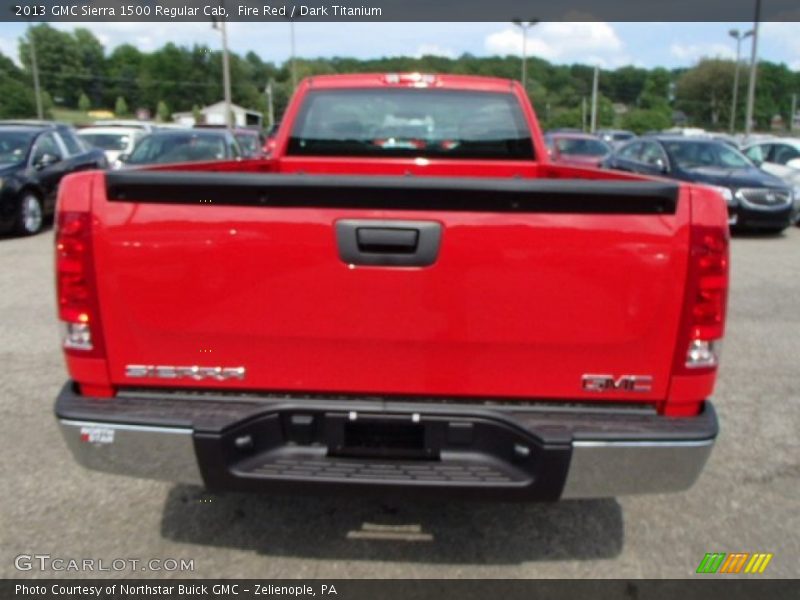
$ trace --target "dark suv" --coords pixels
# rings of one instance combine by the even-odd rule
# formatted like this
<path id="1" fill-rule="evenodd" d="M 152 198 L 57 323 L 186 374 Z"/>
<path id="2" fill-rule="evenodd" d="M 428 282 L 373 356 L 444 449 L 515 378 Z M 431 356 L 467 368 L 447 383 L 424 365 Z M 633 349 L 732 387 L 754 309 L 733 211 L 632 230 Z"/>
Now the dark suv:
<path id="1" fill-rule="evenodd" d="M 760 169 L 738 150 L 725 143 L 708 138 L 676 136 L 653 136 L 636 139 L 618 148 L 604 160 L 603 166 L 614 169 L 667 177 L 689 182 L 705 184 L 716 189 L 727 201 L 730 227 L 738 229 L 756 229 L 774 231 L 781 231 L 789 226 L 793 217 L 793 191 L 780 179 Z"/>
<path id="2" fill-rule="evenodd" d="M 0 233 L 13 232 L 24 235 L 34 234 L 42 230 L 45 220 L 53 216 L 58 185 L 64 176 L 75 171 L 107 167 L 107 161 L 102 150 L 91 148 L 84 143 L 69 125 L 39 121 L 0 121 Z"/>

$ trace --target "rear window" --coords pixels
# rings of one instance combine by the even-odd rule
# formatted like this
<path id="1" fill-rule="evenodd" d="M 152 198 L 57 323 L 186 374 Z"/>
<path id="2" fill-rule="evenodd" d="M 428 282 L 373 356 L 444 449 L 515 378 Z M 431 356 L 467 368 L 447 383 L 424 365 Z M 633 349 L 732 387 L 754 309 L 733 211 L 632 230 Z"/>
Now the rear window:
<path id="1" fill-rule="evenodd" d="M 143 139 L 133 152 L 127 162 L 129 164 L 142 164 L 165 163 L 200 161 L 222 159 L 226 158 L 225 140 L 223 136 L 213 136 L 192 134 L 184 135 L 152 135 Z"/>
<path id="2" fill-rule="evenodd" d="M 555 144 L 560 154 L 567 155 L 590 156 L 604 156 L 610 152 L 610 148 L 603 142 L 596 139 L 574 138 L 557 138 Z"/>
<path id="3" fill-rule="evenodd" d="M 260 140 L 258 135 L 239 133 L 235 134 L 235 138 L 245 156 L 254 156 L 260 151 Z"/>
<path id="4" fill-rule="evenodd" d="M 71 130 L 64 128 L 58 130 L 58 134 L 66 147 L 69 155 L 74 155 L 81 154 L 87 151 L 87 150 Z"/>
<path id="5" fill-rule="evenodd" d="M 123 151 L 127 149 L 130 143 L 130 135 L 119 133 L 118 134 L 106 133 L 81 133 L 80 136 L 90 144 L 95 147 L 111 151 Z"/>
<path id="6" fill-rule="evenodd" d="M 720 142 L 671 141 L 664 144 L 671 157 L 681 168 L 688 169 L 708 167 L 739 169 L 744 169 L 753 167 L 752 163 L 740 152 Z"/>
<path id="7" fill-rule="evenodd" d="M 426 89 L 411 89 L 320 90 L 309 92 L 293 127 L 288 150 L 289 155 L 341 156 L 404 156 L 450 158 L 510 159 L 529 159 L 535 157 L 531 137 L 517 99 L 509 93 L 473 92 Z"/>
<path id="8" fill-rule="evenodd" d="M 27 131 L 4 130 L 0 129 L 0 164 L 21 162 L 27 155 L 30 147 L 35 136 L 35 132 Z"/>

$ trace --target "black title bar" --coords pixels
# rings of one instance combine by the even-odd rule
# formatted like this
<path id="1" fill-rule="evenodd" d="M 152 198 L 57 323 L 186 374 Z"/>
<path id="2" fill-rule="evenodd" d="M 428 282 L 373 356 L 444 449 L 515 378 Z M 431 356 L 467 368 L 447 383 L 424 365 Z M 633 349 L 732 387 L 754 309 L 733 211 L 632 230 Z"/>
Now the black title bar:
<path id="1" fill-rule="evenodd" d="M 183 22 L 212 20 L 280 22 L 289 19 L 312 21 L 447 22 L 532 20 L 555 21 L 625 21 L 747 22 L 754 19 L 757 0 L 583 0 L 409 0 L 305 0 L 300 2 L 283 0 L 10 0 L 0 11 L 0 21 L 33 22 L 53 21 L 58 22 L 161 21 Z M 761 0 L 760 20 L 765 21 L 800 21 L 800 3 L 796 0 Z"/>
<path id="2" fill-rule="evenodd" d="M 243 580 L 138 580 L 82 579 L 0 580 L 0 597 L 6 600 L 28 598 L 39 600 L 72 600 L 92 598 L 107 600 L 152 600 L 160 598 L 191 600 L 197 599 L 272 600 L 376 600 L 408 600 L 433 599 L 484 600 L 490 596 L 508 600 L 573 600 L 577 598 L 600 600 L 638 599 L 643 600 L 751 600 L 755 598 L 778 600 L 797 598 L 800 587 L 798 580 L 768 580 L 759 578 L 745 579 L 728 576 L 698 576 L 694 579 L 678 580 L 414 580 Z"/>

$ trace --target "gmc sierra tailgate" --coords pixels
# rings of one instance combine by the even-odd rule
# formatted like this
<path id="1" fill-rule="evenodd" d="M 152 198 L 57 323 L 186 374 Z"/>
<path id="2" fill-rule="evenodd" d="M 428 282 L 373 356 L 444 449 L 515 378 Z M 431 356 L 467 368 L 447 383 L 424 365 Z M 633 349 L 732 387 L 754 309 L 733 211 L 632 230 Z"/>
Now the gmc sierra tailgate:
<path id="1" fill-rule="evenodd" d="M 130 171 L 97 176 L 93 198 L 95 261 L 110 377 L 114 385 L 382 395 L 507 398 L 657 400 L 666 398 L 683 303 L 689 243 L 689 208 L 684 189 L 662 182 L 402 177 L 355 177 Z"/>

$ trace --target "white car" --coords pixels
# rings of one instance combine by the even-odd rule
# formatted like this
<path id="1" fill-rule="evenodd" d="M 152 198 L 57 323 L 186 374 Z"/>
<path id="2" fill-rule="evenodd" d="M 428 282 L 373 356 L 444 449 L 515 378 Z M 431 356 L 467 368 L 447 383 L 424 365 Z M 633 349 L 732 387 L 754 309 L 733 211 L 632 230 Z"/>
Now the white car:
<path id="1" fill-rule="evenodd" d="M 141 128 L 117 126 L 94 126 L 79 130 L 78 135 L 91 146 L 97 147 L 103 150 L 110 165 L 114 166 L 118 165 L 118 158 L 122 155 L 128 155 L 132 152 L 139 140 L 149 133 Z"/>
<path id="2" fill-rule="evenodd" d="M 753 143 L 743 149 L 744 154 L 752 161 L 763 170 L 780 178 L 793 189 L 796 209 L 795 221 L 800 225 L 800 139 L 794 138 L 782 138 L 774 137 Z"/>
<path id="3" fill-rule="evenodd" d="M 94 121 L 94 126 L 103 127 L 126 127 L 134 129 L 140 129 L 147 133 L 151 133 L 158 128 L 154 122 L 129 119 L 102 119 Z"/>

